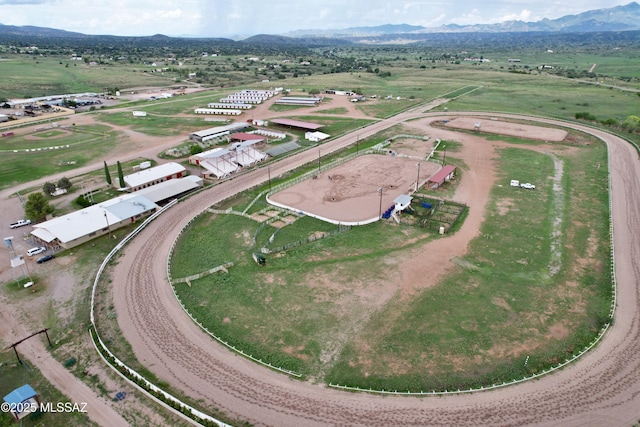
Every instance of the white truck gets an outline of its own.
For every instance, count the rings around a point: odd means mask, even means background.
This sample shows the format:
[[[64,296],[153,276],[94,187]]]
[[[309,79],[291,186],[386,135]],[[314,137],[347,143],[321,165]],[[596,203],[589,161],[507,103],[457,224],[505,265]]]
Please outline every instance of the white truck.
[[[14,223],[10,224],[10,228],[13,229],[18,228],[24,226],[30,225],[31,224],[31,220],[27,219],[25,220],[20,220]]]

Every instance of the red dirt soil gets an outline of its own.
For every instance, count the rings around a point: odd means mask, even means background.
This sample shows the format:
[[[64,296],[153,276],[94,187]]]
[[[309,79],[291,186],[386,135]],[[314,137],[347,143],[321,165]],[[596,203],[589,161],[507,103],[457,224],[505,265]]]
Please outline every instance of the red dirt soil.
[[[380,205],[383,211],[393,205],[393,201],[400,195],[413,193],[418,175],[417,163],[420,163],[420,180],[422,184],[441,167],[440,165],[415,159],[386,155],[368,155],[358,157],[308,180],[304,181],[272,195],[269,200],[290,207],[297,211],[315,215],[344,223],[370,222],[380,217]],[[382,201],[380,195],[379,188],[382,188]]]
[[[457,117],[446,124],[447,127],[469,130],[476,130],[480,133],[490,133],[544,141],[559,142],[564,140],[568,134],[568,132],[560,129],[529,125],[524,124],[499,121],[497,117],[493,117],[489,120],[477,118],[461,117]],[[477,130],[476,125],[480,125]]]

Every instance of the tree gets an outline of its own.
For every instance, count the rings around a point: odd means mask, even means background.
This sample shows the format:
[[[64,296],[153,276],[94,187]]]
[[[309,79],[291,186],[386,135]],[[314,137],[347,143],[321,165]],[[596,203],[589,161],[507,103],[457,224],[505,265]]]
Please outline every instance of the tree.
[[[626,118],[622,123],[622,127],[626,129],[630,132],[634,132],[635,131],[640,130],[640,117],[632,115]]]
[[[45,182],[45,183],[43,186],[43,193],[47,195],[52,195],[56,190],[56,185],[50,182]]]
[[[320,92],[320,90],[315,88],[311,89],[307,92],[311,95],[318,95]]]
[[[190,154],[193,155],[203,152],[203,148],[199,145],[198,144],[194,144],[190,146]]]
[[[110,185],[112,185],[112,181],[106,161],[104,161],[104,169],[106,182]]]
[[[68,190],[72,187],[72,183],[71,182],[68,178],[64,177],[63,177],[58,181],[57,186],[57,187],[64,190]]]
[[[52,213],[56,209],[49,204],[46,198],[43,193],[39,192],[29,194],[28,198],[25,204],[25,214],[27,218],[33,221],[41,221],[45,219],[47,215]]]
[[[78,204],[81,208],[85,208],[92,205],[91,201],[87,199],[82,195],[79,195],[75,200],[76,204]]]
[[[124,188],[126,186],[124,180],[123,172],[122,169],[121,164],[118,160],[117,162],[117,170],[120,188]]]

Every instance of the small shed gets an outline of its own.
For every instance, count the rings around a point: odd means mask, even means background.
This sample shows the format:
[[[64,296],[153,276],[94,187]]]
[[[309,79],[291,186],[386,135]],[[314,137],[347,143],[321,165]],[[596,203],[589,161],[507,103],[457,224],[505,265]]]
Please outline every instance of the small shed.
[[[314,132],[306,132],[305,135],[305,139],[314,142],[318,142],[330,137],[328,134],[318,131]]]
[[[29,384],[25,384],[6,395],[3,399],[9,406],[9,413],[13,416],[16,421],[20,420],[33,412],[38,408],[39,402],[37,394],[33,388]]]
[[[406,209],[410,204],[413,198],[412,196],[403,194],[399,196],[394,199],[395,209],[395,211],[402,211]]]
[[[454,176],[455,172],[455,166],[448,165],[442,167],[438,172],[428,179],[429,186],[434,189],[436,189],[446,182],[451,180]]]

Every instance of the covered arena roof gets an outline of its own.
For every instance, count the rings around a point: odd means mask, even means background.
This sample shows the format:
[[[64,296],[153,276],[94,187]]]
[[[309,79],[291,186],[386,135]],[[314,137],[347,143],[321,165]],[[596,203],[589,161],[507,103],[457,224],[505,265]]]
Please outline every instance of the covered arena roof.
[[[263,136],[248,133],[238,132],[239,133],[234,133],[228,136],[230,140],[245,141],[250,141],[259,140],[261,141],[265,139]]]
[[[295,142],[290,142],[288,143],[282,144],[274,146],[265,152],[267,154],[273,157],[301,148],[301,146]]]
[[[215,127],[206,129],[199,131],[192,132],[189,136],[194,136],[202,138],[205,137],[226,132],[231,132],[245,128],[249,126],[247,123],[238,122],[236,123],[232,123],[228,125]]]
[[[269,122],[280,125],[297,128],[312,130],[317,130],[323,127],[324,125],[313,123],[300,121],[289,119],[273,119]]]
[[[135,193],[145,197],[155,203],[163,201],[175,196],[194,190],[203,186],[203,179],[194,175],[190,175],[184,178],[173,179],[159,183],[150,187],[139,190]]]

